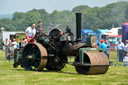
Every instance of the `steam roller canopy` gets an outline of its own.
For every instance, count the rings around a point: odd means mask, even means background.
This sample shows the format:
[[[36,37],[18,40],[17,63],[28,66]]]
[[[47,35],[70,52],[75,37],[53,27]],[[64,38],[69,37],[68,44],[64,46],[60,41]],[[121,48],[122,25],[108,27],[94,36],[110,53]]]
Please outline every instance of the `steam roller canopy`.
[[[83,51],[86,49],[82,50],[82,53],[84,54],[77,56],[77,58],[75,60],[76,64],[75,67],[76,71],[80,74],[92,74],[90,75],[95,74],[102,74],[106,73],[109,67],[109,62],[108,58],[104,52],[100,52],[95,50],[91,51]]]
[[[41,44],[37,43],[30,43],[28,44],[24,47],[22,55],[23,59],[23,63],[22,63],[25,70],[35,70],[40,71],[46,66],[47,62],[47,51],[46,50]]]

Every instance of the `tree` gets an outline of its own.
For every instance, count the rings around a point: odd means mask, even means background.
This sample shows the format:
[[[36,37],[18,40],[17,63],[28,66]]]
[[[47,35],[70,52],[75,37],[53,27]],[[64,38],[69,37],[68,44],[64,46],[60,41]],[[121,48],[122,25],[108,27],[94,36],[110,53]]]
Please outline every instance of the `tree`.
[[[13,15],[12,21],[16,24],[16,29],[20,31],[22,31],[24,27],[23,25],[23,21],[24,22],[26,17],[25,14],[26,13],[19,12],[15,12]]]
[[[15,23],[11,20],[6,18],[1,20],[0,21],[0,26],[4,27],[6,31],[15,31],[16,30]]]
[[[65,31],[66,26],[69,26],[75,34],[76,29],[75,18],[75,13],[77,12],[81,12],[82,14],[82,28],[85,29],[92,29],[96,31],[98,30],[96,29],[109,29],[113,26],[111,25],[117,26],[121,26],[122,23],[127,22],[128,22],[128,2],[116,2],[118,3],[113,3],[105,6],[103,7],[95,7],[91,8],[86,5],[82,5],[74,7],[70,12],[70,10],[66,10],[60,11],[55,10],[51,13],[47,13],[45,9],[38,9],[40,10],[34,9],[29,11],[25,13],[19,12],[15,12],[12,19],[4,19],[0,20],[0,26],[4,26],[6,29],[7,30],[14,30],[23,31],[29,26],[33,23],[34,23],[37,25],[38,20],[43,22],[43,27],[45,31],[46,31],[50,30],[46,28],[49,28],[51,26],[53,28],[55,26],[64,31]]]
[[[72,10],[72,12],[77,13],[81,13],[89,8],[87,5],[79,5],[81,6],[74,7]]]

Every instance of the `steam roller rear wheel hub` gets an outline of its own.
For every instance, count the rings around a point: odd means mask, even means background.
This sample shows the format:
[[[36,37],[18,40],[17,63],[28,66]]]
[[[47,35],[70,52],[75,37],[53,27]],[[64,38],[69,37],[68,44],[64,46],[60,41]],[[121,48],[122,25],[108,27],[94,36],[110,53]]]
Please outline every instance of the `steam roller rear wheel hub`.
[[[46,50],[41,44],[37,43],[30,43],[28,44],[24,47],[22,55],[23,59],[23,63],[22,63],[25,70],[35,70],[40,71],[46,66],[47,62],[47,51]]]
[[[48,62],[46,66],[47,70],[50,70],[59,71],[64,68],[65,64],[67,61],[67,57],[65,56],[61,56],[62,59],[61,60],[58,56],[58,58],[55,56],[51,57],[49,57]]]

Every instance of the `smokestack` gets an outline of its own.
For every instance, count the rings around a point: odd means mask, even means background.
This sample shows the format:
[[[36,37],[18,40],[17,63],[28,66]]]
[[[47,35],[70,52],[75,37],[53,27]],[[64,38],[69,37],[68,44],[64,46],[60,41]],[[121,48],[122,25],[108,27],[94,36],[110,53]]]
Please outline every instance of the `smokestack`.
[[[79,13],[76,13],[76,39],[77,41],[81,41],[81,15],[83,14]]]

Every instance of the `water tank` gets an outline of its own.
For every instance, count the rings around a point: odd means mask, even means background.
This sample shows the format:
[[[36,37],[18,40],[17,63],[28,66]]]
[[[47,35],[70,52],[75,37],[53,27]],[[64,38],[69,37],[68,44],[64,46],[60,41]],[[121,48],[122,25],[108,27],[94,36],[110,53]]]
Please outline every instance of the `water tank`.
[[[128,22],[124,23],[122,25],[122,41],[125,45],[125,41],[128,40]]]

